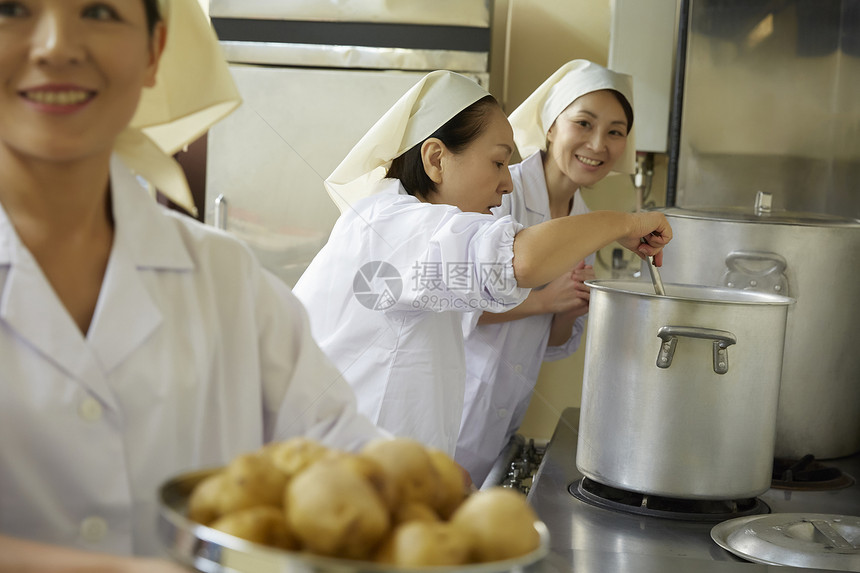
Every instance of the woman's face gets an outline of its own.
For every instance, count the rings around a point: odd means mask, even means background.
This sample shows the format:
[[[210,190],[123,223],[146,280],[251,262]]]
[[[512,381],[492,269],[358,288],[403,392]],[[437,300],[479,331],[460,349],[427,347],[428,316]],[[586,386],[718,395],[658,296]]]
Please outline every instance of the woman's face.
[[[153,85],[164,32],[163,25],[159,24],[153,37],[148,35],[143,0],[0,0],[0,149],[44,160],[67,161],[98,153],[109,153],[116,137],[127,125],[135,112],[143,87]]]
[[[512,190],[512,181],[508,166],[514,147],[512,128],[502,110],[494,105],[489,108],[484,131],[462,151],[456,155],[446,150],[442,157],[442,180],[436,186],[437,192],[431,195],[433,203],[444,203],[456,206],[465,212],[491,213],[490,209],[501,204],[502,196]]]
[[[583,95],[570,104],[556,119],[547,134],[548,145],[547,164],[549,168],[557,169],[578,186],[590,186],[604,178],[611,170],[626,148],[628,127],[625,113],[618,99],[611,91],[602,90]]]

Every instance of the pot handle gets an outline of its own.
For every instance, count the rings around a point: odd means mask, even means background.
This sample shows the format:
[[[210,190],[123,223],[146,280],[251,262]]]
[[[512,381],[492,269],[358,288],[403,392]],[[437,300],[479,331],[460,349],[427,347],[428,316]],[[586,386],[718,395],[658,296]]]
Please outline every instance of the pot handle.
[[[751,251],[733,251],[727,255],[725,262],[727,270],[723,278],[723,282],[727,287],[762,292],[774,292],[788,296],[788,280],[785,274],[787,263],[783,257],[775,253]]]
[[[735,335],[727,331],[700,327],[680,326],[663,326],[658,329],[657,335],[662,341],[656,363],[659,368],[667,368],[671,365],[679,337],[686,337],[713,340],[713,366],[714,372],[721,375],[728,372],[728,362],[727,347],[737,342]]]

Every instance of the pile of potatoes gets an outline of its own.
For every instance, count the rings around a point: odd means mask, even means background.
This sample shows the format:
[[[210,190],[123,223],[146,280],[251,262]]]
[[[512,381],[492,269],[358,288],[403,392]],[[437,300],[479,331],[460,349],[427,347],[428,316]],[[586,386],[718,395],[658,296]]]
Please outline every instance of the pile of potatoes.
[[[406,567],[423,566],[452,566],[501,560],[520,556],[535,550],[541,541],[534,525],[536,516],[520,492],[500,487],[468,493],[460,469],[446,453],[405,438],[372,441],[356,454],[328,448],[305,437],[270,444],[255,452],[240,455],[225,467],[197,484],[189,499],[188,516],[194,521],[253,542],[288,550]]]

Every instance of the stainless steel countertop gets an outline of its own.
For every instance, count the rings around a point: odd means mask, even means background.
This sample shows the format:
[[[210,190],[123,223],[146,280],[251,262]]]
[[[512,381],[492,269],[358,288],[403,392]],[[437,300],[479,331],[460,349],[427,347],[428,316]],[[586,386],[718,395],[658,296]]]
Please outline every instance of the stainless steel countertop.
[[[710,530],[716,523],[701,523],[635,515],[596,507],[578,500],[568,492],[568,486],[582,477],[575,465],[579,408],[569,408],[564,411],[535,477],[528,500],[548,527],[551,537],[550,556],[529,568],[529,573],[569,572],[588,573],[620,572],[627,573],[759,573],[767,571],[775,573],[803,572],[807,573],[824,570],[756,564],[741,560],[719,546],[710,538]],[[841,490],[806,492],[771,489],[758,497],[775,512],[799,512],[860,515],[860,483]],[[856,479],[860,476],[860,454],[845,458],[821,462],[839,468]]]

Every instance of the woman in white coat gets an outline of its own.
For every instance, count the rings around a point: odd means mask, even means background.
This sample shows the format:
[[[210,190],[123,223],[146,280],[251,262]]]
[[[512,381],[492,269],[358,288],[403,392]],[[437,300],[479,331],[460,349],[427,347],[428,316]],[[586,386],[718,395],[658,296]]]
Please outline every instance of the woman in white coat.
[[[462,316],[476,310],[499,312],[512,309],[527,297],[529,290],[563,274],[588,254],[616,240],[642,255],[659,254],[672,235],[666,219],[658,213],[599,212],[551,221],[525,229],[510,217],[495,218],[491,212],[513,188],[508,165],[514,145],[510,124],[496,101],[473,80],[448,71],[430,72],[401,98],[368,132],[327,180],[327,189],[343,211],[327,242],[293,289],[308,309],[313,336],[356,391],[359,410],[384,429],[454,453],[461,419],[465,377]]]
[[[514,189],[493,212],[499,218],[510,216],[527,228],[550,220],[589,213],[579,189],[592,186],[613,171],[632,174],[634,165],[632,78],[585,60],[574,60],[560,67],[509,116],[516,144],[525,160],[510,167]],[[543,361],[557,360],[571,355],[579,345],[588,308],[589,289],[583,282],[594,277],[590,256],[539,290],[533,290],[525,302],[507,313],[483,313],[477,321],[471,315],[463,322],[466,339],[466,392],[456,458],[479,486],[523,420]]]
[[[380,431],[355,410],[354,395],[312,340],[303,308],[284,284],[263,270],[247,248],[225,234],[158,205],[138,180],[143,177],[183,205],[191,202],[181,170],[170,156],[238,104],[239,99],[209,23],[196,0],[31,0],[3,3],[0,16],[0,340],[0,570],[182,571],[167,561],[156,535],[158,486],[176,473],[221,464],[270,440],[303,435],[345,448],[357,448]]]

